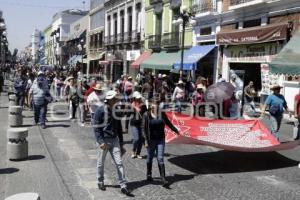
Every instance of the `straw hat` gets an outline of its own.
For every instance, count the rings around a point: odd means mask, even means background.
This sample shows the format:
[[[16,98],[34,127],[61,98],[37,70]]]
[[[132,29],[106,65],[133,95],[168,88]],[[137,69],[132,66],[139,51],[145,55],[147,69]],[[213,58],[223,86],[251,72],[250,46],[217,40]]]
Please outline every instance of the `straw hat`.
[[[135,91],[132,96],[133,98],[137,99],[141,99],[142,97],[141,93],[136,91]]]
[[[197,87],[197,89],[200,89],[205,90],[205,88],[202,84],[198,84]]]
[[[95,88],[94,86],[93,89],[98,91],[102,91],[103,89],[101,85],[102,84],[97,83],[99,84],[96,84]]]
[[[116,97],[117,96],[117,92],[113,90],[111,90],[107,92],[106,95],[105,99],[108,100],[110,100]]]
[[[184,84],[185,83],[181,80],[179,80],[177,84],[180,85],[180,84]]]
[[[163,74],[162,77],[163,78],[167,77],[167,75],[165,74]]]
[[[275,85],[270,89],[273,90],[279,89],[283,88],[283,87],[279,85]]]

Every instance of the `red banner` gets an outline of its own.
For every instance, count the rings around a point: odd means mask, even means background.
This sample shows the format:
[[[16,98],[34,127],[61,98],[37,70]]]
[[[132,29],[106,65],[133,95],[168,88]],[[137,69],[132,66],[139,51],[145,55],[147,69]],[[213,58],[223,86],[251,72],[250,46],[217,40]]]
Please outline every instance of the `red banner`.
[[[172,124],[179,129],[180,134],[179,136],[174,133],[168,128],[166,128],[166,143],[190,144],[212,146],[221,149],[233,151],[256,152],[276,151],[294,148],[299,144],[299,141],[295,141],[281,144],[271,133],[265,125],[260,120],[218,120],[200,119],[176,113],[167,112],[167,115]]]

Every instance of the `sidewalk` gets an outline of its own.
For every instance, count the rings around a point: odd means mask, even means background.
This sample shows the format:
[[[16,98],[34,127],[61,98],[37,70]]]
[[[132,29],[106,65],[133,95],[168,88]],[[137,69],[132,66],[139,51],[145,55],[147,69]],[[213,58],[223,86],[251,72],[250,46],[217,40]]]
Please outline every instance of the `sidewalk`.
[[[69,192],[76,187],[77,193],[81,192],[83,189],[78,187],[76,177],[73,177],[72,170],[67,160],[59,155],[61,154],[54,155],[48,150],[49,146],[55,147],[57,148],[55,140],[49,139],[46,143],[44,137],[49,137],[44,135],[39,127],[35,126],[31,126],[33,122],[33,117],[31,112],[25,111],[23,112],[24,118],[24,123],[23,127],[29,128],[29,136],[27,139],[29,143],[29,156],[27,160],[15,162],[9,161],[6,155],[6,136],[8,112],[7,108],[3,108],[3,105],[7,105],[7,96],[1,96],[0,99],[2,107],[0,115],[1,143],[1,162],[0,169],[1,167],[0,178],[0,199],[3,199],[14,194],[26,192],[35,192],[40,195],[41,199],[51,200],[90,199],[88,198],[80,198],[83,196],[74,197],[75,192]],[[74,188],[70,188],[70,185],[74,186]],[[86,192],[84,196],[88,196]],[[67,185],[66,180],[69,181]]]

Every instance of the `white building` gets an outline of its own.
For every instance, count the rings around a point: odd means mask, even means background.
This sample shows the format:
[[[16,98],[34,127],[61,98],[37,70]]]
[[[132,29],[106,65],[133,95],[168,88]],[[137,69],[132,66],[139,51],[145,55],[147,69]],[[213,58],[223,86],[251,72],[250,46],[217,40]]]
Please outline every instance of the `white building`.
[[[64,43],[69,39],[70,29],[70,24],[71,24],[81,18],[87,14],[87,12],[79,10],[75,10],[71,9],[73,10],[67,10],[57,13],[53,16],[52,25],[52,32],[53,48],[54,62],[52,62],[56,65],[64,65],[67,63],[68,59],[68,55],[63,48]]]
[[[31,55],[33,63],[38,63],[41,58],[40,56],[42,52],[44,47],[43,47],[41,43],[43,39],[43,32],[37,29],[35,29],[31,36]]]

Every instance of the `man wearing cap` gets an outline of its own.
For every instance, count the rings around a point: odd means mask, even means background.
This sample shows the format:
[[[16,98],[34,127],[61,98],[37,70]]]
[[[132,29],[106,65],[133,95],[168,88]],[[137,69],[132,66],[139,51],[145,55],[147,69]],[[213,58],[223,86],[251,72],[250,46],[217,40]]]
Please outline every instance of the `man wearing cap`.
[[[280,94],[280,91],[282,87],[278,85],[275,86],[270,89],[273,90],[273,94],[269,95],[265,102],[265,104],[262,109],[261,119],[265,114],[266,108],[269,107],[270,118],[271,122],[271,131],[274,136],[278,139],[279,139],[279,131],[281,124],[281,123],[283,116],[284,109],[286,109],[288,111],[287,103],[283,95]]]
[[[105,97],[106,103],[96,109],[94,116],[94,131],[96,140],[98,147],[97,172],[97,176],[98,188],[103,191],[107,190],[104,184],[104,165],[106,156],[109,151],[115,164],[117,168],[119,184],[121,188],[121,192],[129,197],[131,194],[127,187],[127,183],[121,157],[121,151],[119,143],[118,135],[117,131],[121,125],[120,120],[116,119],[116,113],[115,107],[119,100],[117,96],[117,91],[111,90],[107,92]]]
[[[175,104],[176,108],[176,111],[179,113],[181,113],[182,109],[181,103],[184,101],[185,95],[184,82],[181,80],[180,79],[173,93],[172,100],[175,101],[176,105]]]
[[[91,116],[93,122],[93,118],[95,111],[96,113],[97,108],[103,105],[104,96],[103,91],[102,85],[99,83],[92,88],[93,90],[93,91],[87,98],[87,103]]]

